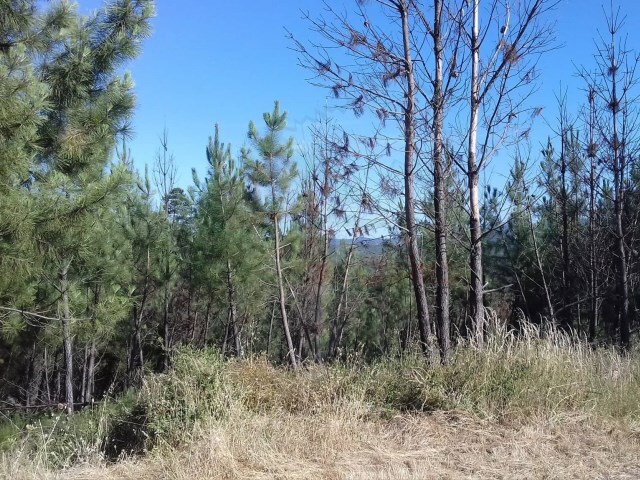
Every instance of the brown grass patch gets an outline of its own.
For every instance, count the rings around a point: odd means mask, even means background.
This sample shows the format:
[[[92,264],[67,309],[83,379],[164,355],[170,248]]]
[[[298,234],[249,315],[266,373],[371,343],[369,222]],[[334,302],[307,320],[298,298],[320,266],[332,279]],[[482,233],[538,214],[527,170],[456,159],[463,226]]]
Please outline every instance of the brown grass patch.
[[[429,365],[420,357],[406,357],[365,364],[311,366],[298,374],[269,364],[264,358],[227,361],[214,352],[185,350],[175,357],[172,372],[148,378],[143,389],[95,411],[38,425],[16,435],[12,448],[0,455],[0,478],[62,480],[148,479],[152,480],[257,479],[550,479],[640,479],[640,351],[623,356],[612,349],[593,349],[576,339],[531,327],[522,334],[504,331],[493,335],[484,350],[460,344],[450,366]],[[117,438],[144,456],[108,463],[108,447]]]
[[[537,479],[550,478],[573,479],[634,479],[640,477],[640,452],[637,432],[614,424],[593,425],[580,416],[565,416],[551,419],[505,424],[475,418],[460,412],[442,412],[434,414],[404,414],[385,420],[363,420],[351,412],[344,411],[329,415],[278,414],[233,415],[232,419],[201,427],[196,440],[179,449],[160,448],[144,460],[126,460],[111,466],[79,466],[57,473],[38,471],[15,473],[14,479],[83,480],[139,479],[160,480],[249,479],[367,479]]]

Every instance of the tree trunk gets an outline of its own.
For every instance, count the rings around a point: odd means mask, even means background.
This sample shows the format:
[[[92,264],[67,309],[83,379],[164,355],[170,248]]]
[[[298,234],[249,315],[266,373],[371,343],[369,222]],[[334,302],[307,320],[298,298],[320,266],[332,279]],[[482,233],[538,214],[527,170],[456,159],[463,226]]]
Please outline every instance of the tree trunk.
[[[273,220],[274,234],[276,271],[278,283],[280,308],[283,328],[288,350],[287,354],[294,370],[298,370],[298,363],[296,357],[295,351],[291,336],[286,308],[286,299],[284,287],[284,283],[281,264],[280,251],[280,238],[277,213],[273,212]]]
[[[60,364],[61,360],[60,359],[60,352],[57,350],[54,361],[56,374],[55,381],[55,397],[56,401],[61,402],[62,398],[62,368]]]
[[[94,399],[95,383],[95,369],[96,349],[95,340],[92,341],[89,347],[88,355],[87,376],[86,391],[84,397],[85,397],[84,401],[86,402],[93,403]]]
[[[242,346],[240,329],[238,324],[237,315],[237,310],[235,300],[235,288],[231,261],[227,258],[227,285],[228,307],[228,317],[233,329],[235,352],[236,356],[243,357],[244,353]]]
[[[627,254],[626,250],[623,217],[624,193],[624,165],[619,152],[615,151],[614,157],[615,209],[616,233],[617,275],[619,305],[620,346],[624,349],[628,349],[630,345],[629,302],[628,276],[627,269]],[[616,138],[616,132],[613,137]]]
[[[51,404],[52,403],[50,379],[49,370],[48,355],[48,351],[45,346],[43,355],[44,369],[44,380],[46,388],[47,399],[47,403]]]
[[[73,359],[70,310],[68,292],[69,288],[68,277],[68,272],[71,262],[69,261],[64,265],[60,274],[61,310],[61,318],[63,335],[65,371],[65,395],[66,409],[68,414],[72,414],[74,409],[73,372]]]
[[[595,224],[596,206],[595,200],[597,184],[596,181],[596,150],[594,130],[596,121],[595,100],[595,92],[590,90],[589,95],[589,144],[587,149],[587,153],[590,160],[589,191],[589,218],[588,222],[589,264],[590,311],[589,328],[589,341],[593,343],[596,340],[598,319],[598,289],[597,285]]]
[[[469,301],[471,323],[476,343],[480,348],[484,343],[484,305],[482,251],[482,234],[479,197],[479,171],[476,158],[477,154],[477,137],[478,133],[479,99],[479,0],[473,0],[473,22],[471,40],[472,66],[470,101],[470,123],[468,147],[468,160],[467,173],[469,196],[469,211],[470,217],[469,222],[471,243],[470,248],[470,278]]]
[[[168,285],[165,285],[163,289],[163,321],[162,325],[163,329],[163,371],[168,371],[170,362],[170,337],[169,310],[169,290]]]
[[[142,381],[144,374],[144,363],[143,348],[141,334],[143,316],[149,290],[149,276],[151,260],[149,247],[147,250],[147,260],[144,284],[142,295],[139,305],[135,305],[133,309],[132,322],[132,330],[131,347],[129,367],[129,374],[130,380],[133,385],[137,385]]]
[[[268,336],[267,347],[267,358],[270,358],[273,329],[273,325],[274,321],[276,306],[276,302],[273,302],[271,315],[270,318],[269,332]]]
[[[557,321],[551,297],[550,290],[549,290],[541,259],[534,226],[531,209],[529,206],[528,210],[530,226],[530,230],[532,238],[537,265],[540,273],[547,303],[547,307],[551,318],[551,322],[554,327],[557,325]]]
[[[613,147],[614,193],[615,226],[617,265],[617,280],[620,338],[620,346],[627,350],[630,345],[629,302],[627,263],[627,255],[625,242],[624,219],[624,175],[625,169],[624,146],[624,138],[620,139],[619,134],[618,116],[620,100],[617,93],[617,57],[615,53],[615,47],[612,39],[612,53],[610,70],[612,77],[612,88],[610,105],[615,105],[612,109],[613,119],[613,130],[610,142]]]
[[[449,306],[450,294],[447,245],[446,192],[446,181],[443,162],[443,133],[444,101],[442,89],[443,85],[443,57],[442,34],[442,0],[434,0],[434,24],[433,31],[435,67],[435,75],[433,99],[433,117],[434,139],[433,145],[434,191],[435,235],[436,257],[436,323],[441,359],[445,364],[449,363],[451,354],[450,337],[450,311]]]
[[[629,305],[629,300],[626,247],[625,245],[622,206],[623,187],[621,179],[623,174],[619,168],[616,177],[616,199],[615,204],[616,226],[616,237],[618,289],[618,294],[620,301],[619,305],[620,331],[620,346],[624,349],[628,349],[630,344]]]
[[[566,175],[567,166],[565,138],[564,128],[562,128],[561,137],[561,191],[562,203],[561,207],[562,213],[562,227],[561,246],[563,262],[562,280],[563,290],[563,297],[562,313],[560,321],[562,329],[568,332],[572,326],[571,311],[567,306],[570,302],[569,298],[570,280],[569,232],[568,198],[566,182],[567,182]]]
[[[190,344],[194,346],[195,346],[196,334],[196,329],[198,321],[199,311],[200,310],[196,310],[194,315],[193,322],[191,323]]]
[[[426,292],[424,281],[422,261],[418,247],[418,232],[415,215],[414,170],[415,166],[414,151],[415,132],[414,124],[415,83],[413,71],[413,64],[410,49],[410,36],[408,20],[408,6],[403,0],[399,5],[402,25],[403,37],[404,60],[407,78],[406,105],[404,111],[404,138],[405,142],[404,157],[404,197],[408,251],[411,269],[411,277],[416,300],[418,325],[419,329],[421,350],[426,357],[431,358],[433,354],[431,343],[431,330]]]
[[[212,301],[210,299],[207,303],[206,311],[205,316],[205,324],[203,328],[202,336],[201,344],[202,342],[202,347],[206,347],[208,342],[208,338],[210,323],[210,313]]]
[[[314,353],[316,363],[321,361],[319,338],[320,327],[322,320],[323,305],[322,304],[322,292],[324,284],[324,278],[328,259],[329,241],[329,232],[327,223],[328,219],[328,204],[327,193],[329,190],[329,180],[330,172],[328,166],[328,159],[325,159],[323,194],[322,216],[323,242],[321,256],[321,262],[316,285],[314,317],[313,345],[310,345]]]
[[[144,304],[144,298],[140,306],[140,312],[138,312],[138,306],[134,307],[132,314],[132,327],[131,346],[129,366],[129,372],[130,380],[133,385],[138,385],[141,381],[143,377],[143,371],[144,361],[141,334],[141,328]]]
[[[328,348],[328,358],[335,359],[339,347],[341,342],[343,332],[346,325],[347,315],[342,313],[346,308],[346,296],[348,285],[350,268],[353,256],[358,231],[360,227],[360,223],[363,207],[363,202],[361,201],[357,213],[353,229],[353,233],[345,261],[345,268],[340,287],[338,298],[338,302],[332,324]]]
[[[26,405],[29,407],[37,404],[40,391],[40,387],[42,383],[42,379],[45,368],[45,359],[44,357],[37,347],[37,342],[34,342],[32,349],[30,373],[28,377],[27,388]]]
[[[85,403],[86,388],[87,384],[88,362],[88,347],[89,346],[85,345],[84,350],[82,369],[82,379],[80,391],[80,403],[83,404]]]

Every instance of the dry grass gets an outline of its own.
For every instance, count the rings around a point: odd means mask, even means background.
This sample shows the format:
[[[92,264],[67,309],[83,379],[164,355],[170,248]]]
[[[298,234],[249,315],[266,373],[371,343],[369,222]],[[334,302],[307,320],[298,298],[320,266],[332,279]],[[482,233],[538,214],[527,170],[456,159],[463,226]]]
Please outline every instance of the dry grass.
[[[640,361],[638,355],[621,356],[613,350],[595,350],[555,331],[542,334],[530,325],[518,336],[497,328],[486,348],[479,350],[469,346],[459,347],[450,366],[428,366],[419,356],[385,361],[372,365],[359,364],[312,367],[297,375],[258,358],[241,361],[226,361],[213,352],[184,352],[175,359],[172,373],[150,378],[126,417],[119,418],[105,408],[102,415],[83,424],[100,426],[87,434],[77,427],[81,414],[55,433],[34,429],[0,459],[0,478],[21,480],[192,479],[391,479],[471,478],[508,479],[576,478],[640,479]],[[145,456],[107,463],[104,450],[122,430],[139,432],[131,437],[144,439]],[[141,418],[145,421],[140,426],[130,421]]]
[[[9,478],[29,480],[39,478],[50,480],[164,479],[183,480],[226,479],[439,479],[539,479],[548,478],[571,479],[634,479],[640,477],[639,438],[629,430],[612,425],[595,427],[578,416],[503,425],[471,417],[460,412],[443,412],[435,414],[403,414],[387,420],[362,420],[357,415],[336,413],[312,416],[299,414],[233,416],[232,421],[216,422],[201,428],[195,441],[180,449],[160,448],[144,460],[127,460],[111,466],[80,465],[56,474],[45,470],[14,471]]]

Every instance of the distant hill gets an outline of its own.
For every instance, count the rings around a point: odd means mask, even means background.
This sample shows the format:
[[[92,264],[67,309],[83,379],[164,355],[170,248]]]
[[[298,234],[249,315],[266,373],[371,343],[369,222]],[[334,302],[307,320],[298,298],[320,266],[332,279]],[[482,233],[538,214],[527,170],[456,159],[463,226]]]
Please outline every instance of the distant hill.
[[[393,237],[383,237],[372,238],[362,236],[355,239],[355,246],[359,255],[366,257],[373,256],[377,256],[382,254],[384,249],[385,244],[392,242],[398,242],[400,239]],[[332,253],[336,251],[344,250],[348,249],[352,241],[349,237],[342,239],[331,239],[329,248]]]

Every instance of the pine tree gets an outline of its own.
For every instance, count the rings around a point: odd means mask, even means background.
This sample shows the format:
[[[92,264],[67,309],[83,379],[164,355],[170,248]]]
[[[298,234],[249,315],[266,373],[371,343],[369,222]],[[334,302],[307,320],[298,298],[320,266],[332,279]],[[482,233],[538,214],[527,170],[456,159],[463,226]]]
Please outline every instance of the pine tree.
[[[168,217],[162,210],[158,210],[155,205],[148,170],[142,178],[135,174],[135,188],[130,188],[125,202],[126,213],[122,216],[121,230],[127,241],[128,249],[126,253],[125,269],[131,273],[128,289],[131,299],[129,316],[130,324],[128,331],[127,374],[126,384],[131,385],[139,385],[144,377],[147,355],[159,351],[160,363],[164,364],[166,355],[164,338],[162,338],[163,325],[157,326],[155,314],[159,311],[163,314],[164,300],[162,293],[167,277],[165,255],[175,250],[175,243]],[[150,345],[145,341],[149,333],[157,327],[161,333],[151,338],[159,338],[158,344]]]
[[[269,199],[267,203],[267,208],[272,226],[274,259],[278,286],[278,293],[282,323],[288,350],[287,355],[293,368],[298,370],[298,364],[289,325],[287,310],[283,270],[281,263],[280,224],[286,215],[285,202],[291,183],[297,176],[296,164],[292,161],[293,153],[293,137],[282,143],[280,136],[286,125],[286,112],[280,113],[279,102],[276,101],[272,113],[265,112],[263,117],[266,129],[264,135],[260,135],[254,123],[250,121],[248,137],[258,154],[258,159],[251,159],[249,151],[244,151],[243,156],[249,177],[255,184],[267,188]]]
[[[253,281],[252,274],[260,268],[260,262],[264,260],[261,254],[261,241],[254,229],[256,218],[247,199],[244,167],[233,159],[230,146],[220,142],[218,125],[216,125],[213,139],[210,137],[206,152],[209,168],[205,182],[201,183],[194,171],[194,182],[198,191],[195,247],[198,276],[206,291],[213,297],[225,298],[226,315],[223,345],[227,345],[228,332],[232,335],[234,355],[243,356],[245,351],[245,343],[243,339],[243,325],[240,317],[239,306],[245,302],[241,293],[247,293],[246,288],[252,289]],[[258,299],[253,295],[253,302]]]
[[[35,255],[35,246],[33,242],[33,230],[37,217],[33,196],[35,157],[40,150],[39,128],[43,119],[41,113],[51,106],[48,86],[39,73],[36,57],[49,51],[50,45],[61,37],[63,29],[71,24],[73,16],[67,4],[59,4],[48,12],[40,12],[36,9],[35,2],[27,0],[14,1],[2,0],[0,4],[0,106],[0,305],[22,309],[30,308],[35,293],[33,283],[39,263]],[[8,327],[12,322],[8,321],[3,326]]]
[[[98,359],[105,353],[113,353],[115,358],[120,359],[124,358],[120,332],[125,331],[131,302],[129,287],[131,280],[131,270],[122,267],[126,264],[126,253],[130,246],[119,225],[127,211],[122,206],[125,198],[122,194],[110,196],[108,203],[97,212],[90,230],[86,252],[78,261],[76,268],[80,273],[77,285],[76,301],[72,303],[73,311],[82,312],[83,320],[75,328],[77,343],[84,346],[81,376],[80,403],[91,403],[98,393],[96,389],[96,376],[98,369]],[[102,368],[117,368],[103,362]]]
[[[35,138],[36,147],[27,152],[34,159],[28,176],[22,178],[32,193],[29,208],[33,215],[34,235],[43,263],[43,277],[58,310],[50,313],[59,317],[63,337],[65,365],[65,399],[69,413],[74,409],[73,338],[79,312],[73,309],[76,293],[84,277],[79,267],[90,252],[92,225],[98,222],[109,197],[122,189],[128,180],[128,173],[124,167],[116,165],[108,169],[117,134],[126,132],[134,104],[131,79],[127,74],[119,77],[118,69],[137,54],[141,40],[149,34],[148,21],[154,10],[151,0],[120,0],[110,4],[90,18],[81,18],[65,3],[36,22],[58,27],[56,35],[48,35],[30,51],[29,61],[32,68],[38,71],[40,80],[46,87],[46,96],[41,101],[23,94],[17,96],[39,108],[39,124],[26,118],[27,131],[36,127]],[[26,47],[9,39],[8,51],[20,56],[27,53]],[[35,11],[35,3],[17,2],[23,12]]]

